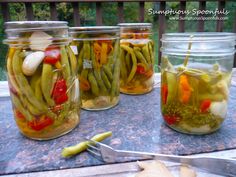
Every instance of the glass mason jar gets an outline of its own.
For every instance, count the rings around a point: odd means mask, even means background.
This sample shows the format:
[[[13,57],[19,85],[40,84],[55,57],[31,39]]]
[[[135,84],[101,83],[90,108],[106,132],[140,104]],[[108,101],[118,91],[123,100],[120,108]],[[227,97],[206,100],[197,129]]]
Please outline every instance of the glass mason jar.
[[[121,69],[120,74],[120,92],[127,94],[142,94],[150,92],[153,88],[154,80],[154,43],[152,39],[151,40],[152,34],[152,23],[121,23],[117,25],[121,26],[120,54]]]
[[[225,120],[227,112],[229,93],[235,49],[235,34],[231,33],[168,33],[162,35],[162,45],[161,49],[162,53],[161,64],[161,110],[163,118],[168,126],[180,132],[191,134],[207,134],[215,131],[220,128],[221,124]]]
[[[101,26],[97,27],[73,27],[69,29],[70,35],[73,39],[73,42],[71,43],[71,47],[76,55],[78,62],[78,76],[79,78],[82,108],[88,110],[103,110],[108,109],[118,104],[119,100],[119,72],[120,72],[118,56],[119,52],[119,39],[120,31],[119,27],[107,26]]]
[[[5,23],[7,39],[4,40],[4,43],[9,45],[9,48],[7,56],[7,73],[10,92],[14,115],[17,126],[22,134],[32,139],[43,140],[52,139],[67,133],[73,129],[79,122],[79,114],[80,110],[78,81],[76,76],[77,68],[77,62],[75,56],[69,46],[70,39],[68,35],[68,29],[67,22],[49,21],[17,21],[15,22],[7,22]]]

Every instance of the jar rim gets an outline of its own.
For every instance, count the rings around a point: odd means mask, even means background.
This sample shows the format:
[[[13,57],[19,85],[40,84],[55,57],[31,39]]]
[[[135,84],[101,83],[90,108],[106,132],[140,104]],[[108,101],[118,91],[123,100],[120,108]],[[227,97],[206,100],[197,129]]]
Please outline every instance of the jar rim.
[[[189,42],[191,39],[191,42],[206,42],[219,41],[223,41],[230,40],[228,41],[236,40],[236,33],[224,32],[187,32],[183,33],[164,33],[162,36],[161,41],[164,42]]]
[[[235,53],[236,37],[236,33],[222,32],[198,32],[192,33],[186,32],[188,33],[166,33],[162,35],[162,40],[161,38],[162,45],[160,49],[162,53],[164,53],[172,55],[188,55],[186,54],[193,56],[219,56],[232,55]]]
[[[64,21],[9,21],[4,23],[5,28],[5,32],[18,31],[24,31],[41,30],[46,30],[64,28],[68,28],[68,22]]]
[[[147,27],[151,28],[152,27],[152,23],[119,23],[118,26],[123,27]]]
[[[86,26],[82,27],[69,27],[69,32],[72,33],[89,33],[104,32],[118,32],[120,31],[120,27],[116,26]]]

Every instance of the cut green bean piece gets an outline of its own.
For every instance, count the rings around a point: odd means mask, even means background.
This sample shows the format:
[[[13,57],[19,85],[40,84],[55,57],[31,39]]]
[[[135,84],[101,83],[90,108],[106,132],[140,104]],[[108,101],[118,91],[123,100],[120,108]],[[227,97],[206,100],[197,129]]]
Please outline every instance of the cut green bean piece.
[[[82,142],[76,145],[64,148],[62,151],[61,155],[64,157],[70,157],[74,155],[78,154],[84,151],[88,148],[88,144],[90,144],[90,142],[89,141],[86,141]],[[111,136],[112,136],[112,132],[110,131],[103,133],[95,135],[95,136],[90,139],[94,141],[100,142]]]

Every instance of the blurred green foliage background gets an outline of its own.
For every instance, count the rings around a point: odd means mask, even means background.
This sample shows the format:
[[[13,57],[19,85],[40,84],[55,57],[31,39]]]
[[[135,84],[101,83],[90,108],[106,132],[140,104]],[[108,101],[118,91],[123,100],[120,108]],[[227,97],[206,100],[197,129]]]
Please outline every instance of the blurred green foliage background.
[[[88,3],[80,3],[79,6],[81,21],[82,26],[96,25],[96,7],[95,3]],[[118,22],[117,7],[117,3],[111,2],[102,3],[102,10],[103,14],[102,16],[104,25],[116,25]],[[155,41],[156,46],[155,51],[157,57],[158,41],[158,15],[148,15],[148,9],[152,8],[158,11],[159,7],[159,3],[155,2],[145,2],[145,22],[153,23],[153,29],[154,34],[153,37]],[[4,32],[3,19],[0,13],[0,76],[0,80],[6,80],[5,67],[5,58],[7,50],[7,46],[1,43],[4,38]],[[124,3],[124,16],[125,22],[139,22],[139,3],[135,2]],[[58,19],[61,20],[68,21],[70,26],[74,26],[73,21],[73,9],[71,3],[58,3],[57,5]],[[50,9],[48,3],[34,3],[33,8],[35,20],[50,20]],[[22,20],[26,20],[25,6],[21,3],[10,3],[10,8],[11,20],[15,20],[18,21]],[[224,21],[224,31],[230,32],[233,30],[235,10],[236,10],[236,2],[226,2],[226,9],[230,12],[227,16],[228,20]],[[166,32],[178,32],[178,21],[168,20],[171,16],[167,16]],[[185,21],[185,28],[187,32],[193,32],[197,31],[197,21]],[[216,30],[216,21],[205,21],[205,31],[212,32]],[[176,10],[179,9],[179,2],[167,2],[167,9],[172,9]],[[187,2],[187,6],[186,8],[190,10],[194,9],[198,9],[199,5],[198,2]],[[211,2],[207,2],[207,10],[215,10],[218,6],[217,2],[213,2],[209,1]]]

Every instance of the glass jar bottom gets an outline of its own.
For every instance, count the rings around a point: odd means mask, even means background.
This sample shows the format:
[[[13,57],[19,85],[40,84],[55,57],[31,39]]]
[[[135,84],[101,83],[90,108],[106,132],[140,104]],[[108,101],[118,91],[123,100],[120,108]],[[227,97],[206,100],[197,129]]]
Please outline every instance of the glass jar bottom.
[[[67,117],[67,120],[60,125],[54,128],[50,127],[44,129],[43,131],[38,132],[33,130],[25,129],[23,127],[22,123],[21,123],[17,121],[16,122],[19,128],[21,134],[22,134],[28,138],[35,140],[49,140],[57,138],[66,134],[73,130],[79,123],[80,122],[80,118],[78,113],[72,113],[71,115]],[[50,128],[53,130],[49,131]]]
[[[114,97],[111,101],[111,97],[109,96],[100,96],[94,99],[82,100],[82,104],[81,108],[87,110],[93,111],[106,110],[111,108],[115,106],[119,103],[119,97]]]
[[[201,128],[192,128],[195,130],[190,130],[192,131],[186,129],[180,128],[179,127],[170,125],[165,122],[166,125],[170,128],[180,133],[182,133],[192,135],[204,135],[211,134],[217,131],[222,127],[220,126],[218,127],[213,129],[207,130],[203,128],[199,129]]]
[[[153,89],[153,87],[151,87],[143,89],[132,88],[120,87],[120,92],[124,94],[135,95],[140,95],[148,93],[152,91]]]

